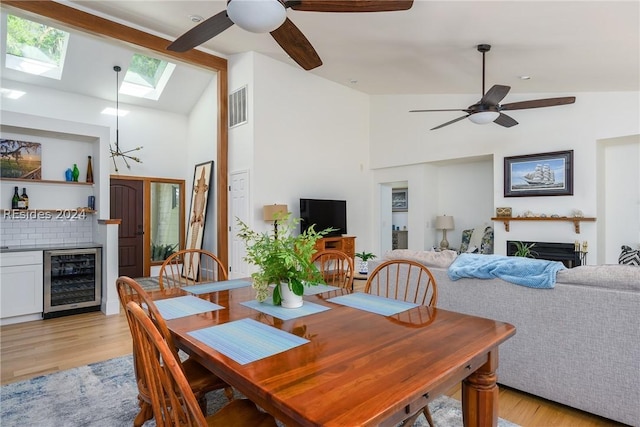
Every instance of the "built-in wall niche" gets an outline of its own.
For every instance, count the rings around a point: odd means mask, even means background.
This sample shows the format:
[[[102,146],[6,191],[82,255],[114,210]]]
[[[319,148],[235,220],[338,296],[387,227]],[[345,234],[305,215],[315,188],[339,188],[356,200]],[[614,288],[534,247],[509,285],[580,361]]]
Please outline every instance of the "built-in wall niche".
[[[4,139],[31,142],[40,144],[40,179],[1,179],[3,197],[0,201],[0,209],[10,209],[14,187],[18,187],[20,194],[25,189],[29,199],[29,210],[54,210],[59,209],[66,210],[89,207],[88,196],[94,196],[94,183],[86,183],[86,175],[89,155],[96,159],[95,150],[99,144],[98,139],[94,137],[24,128],[3,124],[0,128],[0,138]],[[78,182],[66,182],[65,171],[73,168],[75,163],[80,171]],[[94,163],[94,171],[98,168]]]
[[[392,231],[403,230],[407,230],[408,226],[409,195],[408,183],[406,182],[397,182],[393,184],[391,197],[392,217]]]

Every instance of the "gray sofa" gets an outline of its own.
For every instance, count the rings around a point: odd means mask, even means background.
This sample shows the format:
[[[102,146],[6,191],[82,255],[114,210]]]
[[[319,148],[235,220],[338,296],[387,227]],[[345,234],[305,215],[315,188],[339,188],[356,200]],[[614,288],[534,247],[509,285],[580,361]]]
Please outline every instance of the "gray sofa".
[[[555,288],[551,289],[538,289],[521,286],[498,279],[485,280],[468,278],[452,281],[447,274],[448,266],[456,256],[452,251],[436,252],[420,252],[395,249],[376,262],[370,261],[369,271],[388,258],[404,258],[416,260],[428,266],[437,281],[439,308],[500,320],[513,324],[517,330],[516,335],[500,347],[498,382],[516,389],[633,426],[640,426],[640,267],[623,265],[583,266],[557,272]]]

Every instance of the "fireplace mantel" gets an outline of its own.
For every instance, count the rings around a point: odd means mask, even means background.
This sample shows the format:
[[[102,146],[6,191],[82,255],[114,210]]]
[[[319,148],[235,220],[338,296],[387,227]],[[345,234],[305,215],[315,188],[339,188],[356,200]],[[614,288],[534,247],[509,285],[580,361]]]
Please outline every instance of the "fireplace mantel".
[[[597,218],[591,217],[493,217],[492,220],[495,221],[500,221],[504,223],[506,233],[510,231],[510,221],[557,221],[574,222],[574,229],[576,234],[580,234],[580,222],[595,222]]]

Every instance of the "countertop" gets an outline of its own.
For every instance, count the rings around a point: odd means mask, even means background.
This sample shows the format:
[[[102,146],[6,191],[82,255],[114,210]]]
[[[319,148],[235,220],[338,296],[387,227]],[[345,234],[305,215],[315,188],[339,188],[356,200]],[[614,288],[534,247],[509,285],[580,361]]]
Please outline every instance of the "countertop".
[[[87,243],[80,243],[58,244],[29,245],[1,246],[0,247],[0,253],[22,252],[25,251],[46,251],[51,250],[74,249],[80,249],[95,248],[97,247],[102,248],[102,244],[98,243],[91,242]]]

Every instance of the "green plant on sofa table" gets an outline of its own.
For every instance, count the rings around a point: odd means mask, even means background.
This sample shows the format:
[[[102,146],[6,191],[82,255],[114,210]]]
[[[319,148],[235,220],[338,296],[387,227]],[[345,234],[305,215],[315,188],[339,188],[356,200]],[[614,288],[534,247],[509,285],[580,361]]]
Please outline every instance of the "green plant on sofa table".
[[[257,290],[256,300],[262,302],[267,298],[270,284],[276,285],[273,291],[273,305],[282,305],[282,297],[279,285],[286,283],[289,288],[295,295],[302,296],[304,292],[304,285],[314,285],[324,282],[323,276],[311,259],[315,251],[315,245],[318,240],[335,229],[329,228],[317,232],[313,225],[303,232],[297,235],[292,234],[299,224],[300,218],[292,218],[290,213],[276,215],[275,220],[278,226],[277,233],[274,231],[261,233],[250,229],[248,225],[236,217],[240,230],[238,237],[246,243],[246,255],[244,260],[258,267],[259,271],[252,274],[253,288]]]
[[[376,256],[375,254],[363,251],[359,253],[354,253],[355,257],[360,259],[364,262],[368,261],[368,260],[376,258]]]
[[[535,258],[538,254],[537,252],[532,250],[536,243],[526,244],[522,242],[514,242],[516,249],[514,256],[522,257]]]
[[[358,257],[361,261],[358,264],[358,272],[361,274],[368,274],[368,260],[376,258],[375,254],[364,251],[362,251],[362,252],[354,254],[357,259]]]

